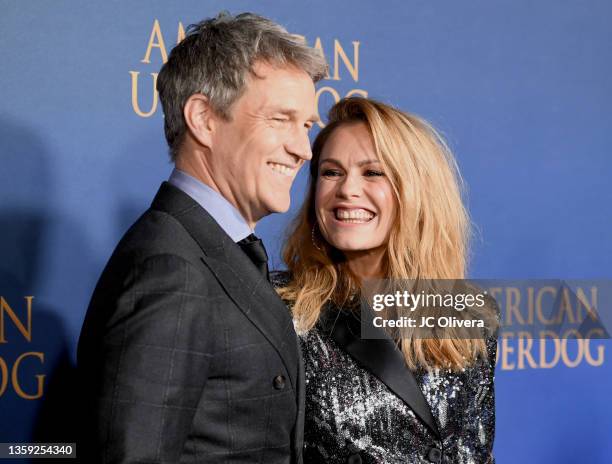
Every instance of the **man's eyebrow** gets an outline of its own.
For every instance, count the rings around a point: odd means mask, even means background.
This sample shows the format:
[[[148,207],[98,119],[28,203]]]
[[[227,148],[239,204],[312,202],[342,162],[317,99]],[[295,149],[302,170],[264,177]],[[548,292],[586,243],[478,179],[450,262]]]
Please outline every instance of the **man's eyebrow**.
[[[280,113],[289,116],[295,117],[298,113],[298,111],[293,109],[282,108],[278,107],[279,108],[274,108],[270,111],[273,113]],[[312,114],[307,120],[313,123],[317,123],[320,119],[318,115],[314,114]]]

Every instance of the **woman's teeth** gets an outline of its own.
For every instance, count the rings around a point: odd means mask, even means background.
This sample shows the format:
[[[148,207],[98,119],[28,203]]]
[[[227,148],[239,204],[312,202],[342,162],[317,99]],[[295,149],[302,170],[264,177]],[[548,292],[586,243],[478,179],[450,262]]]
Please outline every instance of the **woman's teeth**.
[[[269,165],[273,170],[279,173],[289,177],[293,176],[294,170],[284,165],[270,162]]]
[[[334,210],[336,219],[348,223],[363,223],[368,222],[375,216],[372,212],[362,209],[341,209],[339,208]]]

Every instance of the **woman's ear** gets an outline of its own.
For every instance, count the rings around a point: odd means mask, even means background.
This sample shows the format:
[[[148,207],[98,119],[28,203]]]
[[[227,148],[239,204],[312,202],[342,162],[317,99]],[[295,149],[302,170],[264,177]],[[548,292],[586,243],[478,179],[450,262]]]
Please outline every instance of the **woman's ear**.
[[[212,136],[215,126],[215,114],[209,102],[208,97],[202,94],[193,94],[188,99],[184,106],[183,111],[184,119],[189,131],[194,139],[202,145],[210,149],[212,144],[213,137]]]

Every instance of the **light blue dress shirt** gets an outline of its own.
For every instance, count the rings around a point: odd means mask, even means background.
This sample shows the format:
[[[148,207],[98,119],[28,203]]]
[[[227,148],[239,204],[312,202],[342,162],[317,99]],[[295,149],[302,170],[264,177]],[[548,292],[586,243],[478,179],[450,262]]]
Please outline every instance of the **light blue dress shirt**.
[[[207,211],[225,232],[236,242],[245,238],[253,232],[238,210],[226,199],[219,193],[204,183],[180,170],[175,168],[169,177],[168,182],[181,190],[188,195]]]

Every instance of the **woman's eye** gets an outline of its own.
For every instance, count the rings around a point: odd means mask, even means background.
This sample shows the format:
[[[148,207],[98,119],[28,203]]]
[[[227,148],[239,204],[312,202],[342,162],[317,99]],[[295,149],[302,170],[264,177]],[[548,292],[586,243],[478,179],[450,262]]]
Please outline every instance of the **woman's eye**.
[[[366,171],[365,175],[369,177],[376,176],[383,176],[385,175],[384,172],[375,170],[369,170],[367,171]]]
[[[341,175],[339,171],[331,169],[324,169],[321,173],[322,176],[327,177],[335,177]]]

